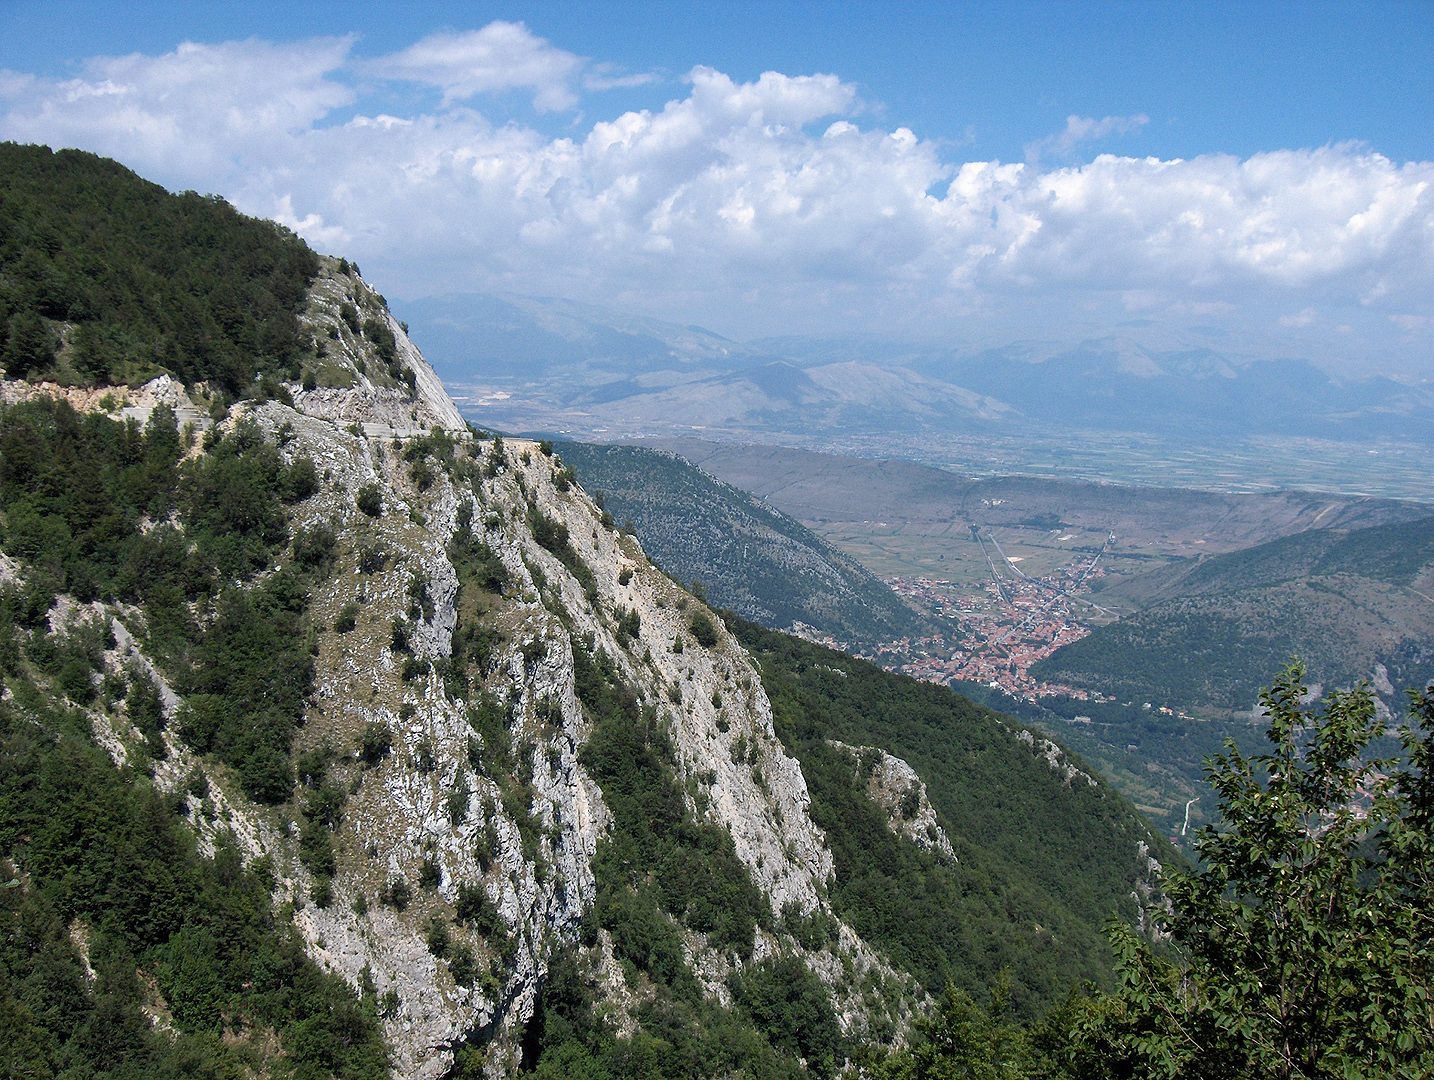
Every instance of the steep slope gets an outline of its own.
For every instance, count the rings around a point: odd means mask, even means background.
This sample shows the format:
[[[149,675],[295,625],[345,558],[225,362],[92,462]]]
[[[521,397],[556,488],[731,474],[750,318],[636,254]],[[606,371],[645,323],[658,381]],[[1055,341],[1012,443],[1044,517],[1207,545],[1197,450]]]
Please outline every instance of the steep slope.
[[[814,818],[826,833],[835,858],[832,909],[936,993],[948,980],[979,995],[1002,970],[1011,977],[1014,1008],[1038,1016],[1080,979],[1107,979],[1098,927],[1114,912],[1133,923],[1141,917],[1141,890],[1150,888],[1148,856],[1169,859],[1171,849],[1126,803],[1057,744],[947,689],[882,671],[873,664],[731,618],[736,635],[759,663],[783,744],[798,758],[811,786]],[[852,771],[881,787],[880,777],[907,772],[896,804],[850,784]],[[913,844],[898,838],[916,828],[928,796],[933,819]]]
[[[930,632],[929,620],[918,614],[868,571],[812,534],[804,526],[732,486],[721,483],[673,454],[639,447],[559,442],[558,450],[588,490],[602,492],[606,508],[619,522],[630,522],[648,555],[681,581],[700,580],[711,602],[764,625],[819,634],[858,647]]]
[[[382,299],[346,261],[312,255],[312,273],[292,315],[295,350],[277,365],[243,352],[234,383],[177,364],[150,381],[86,378],[75,363],[81,313],[35,313],[54,351],[3,386],[0,428],[0,855],[7,873],[3,1049],[40,1076],[85,1060],[96,1076],[245,1070],[353,1077],[505,1075],[529,1067],[548,1074],[831,1076],[861,1042],[899,1039],[946,976],[978,989],[1028,939],[1054,959],[1020,968],[1023,1009],[1039,1011],[1072,975],[1109,975],[1094,923],[1147,883],[1151,849],[1128,807],[1040,736],[944,697],[930,716],[962,724],[965,740],[900,750],[909,682],[883,683],[879,723],[860,723],[861,700],[832,701],[830,729],[778,733],[769,685],[783,702],[809,655],[764,638],[759,663],[712,610],[664,575],[540,444],[476,437]],[[979,927],[913,953],[844,888],[841,869],[875,826],[882,841],[862,880],[889,894],[934,876],[924,916],[934,926],[948,897]],[[1022,787],[1012,804],[1091,825],[1093,884],[1072,902],[1034,871],[1049,840],[1040,814],[971,815],[955,789],[998,803],[1008,783]],[[822,770],[820,801],[809,790],[803,760]],[[42,1009],[49,986],[64,990],[65,1010]],[[233,211],[201,199],[218,221]]]

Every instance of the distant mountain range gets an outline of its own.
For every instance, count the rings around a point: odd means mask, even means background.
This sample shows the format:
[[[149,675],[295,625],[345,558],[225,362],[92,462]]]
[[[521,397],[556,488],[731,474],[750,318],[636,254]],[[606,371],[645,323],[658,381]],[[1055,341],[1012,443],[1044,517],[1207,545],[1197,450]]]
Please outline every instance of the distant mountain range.
[[[559,299],[463,294],[414,300],[402,306],[414,334],[462,405],[496,426],[564,431],[576,436],[691,433],[694,429],[743,437],[857,432],[962,431],[1009,434],[1050,429],[1153,433],[1201,439],[1259,435],[1305,436],[1326,439],[1419,439],[1434,436],[1434,388],[1384,378],[1338,379],[1301,359],[1247,360],[1205,348],[1157,349],[1123,336],[1084,341],[1018,343],[975,353],[875,339],[771,338],[741,343],[699,327],[639,318]]]

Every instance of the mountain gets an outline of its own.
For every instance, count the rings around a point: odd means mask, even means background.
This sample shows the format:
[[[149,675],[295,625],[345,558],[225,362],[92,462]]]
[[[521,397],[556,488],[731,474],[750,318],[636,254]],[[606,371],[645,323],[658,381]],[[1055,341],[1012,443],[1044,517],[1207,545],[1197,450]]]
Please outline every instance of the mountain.
[[[626,316],[563,299],[477,294],[456,294],[409,300],[403,306],[405,316],[420,332],[435,360],[435,368],[447,381],[458,383],[496,379],[532,380],[561,376],[572,386],[664,371],[699,370],[703,376],[766,362],[774,357],[698,327],[677,325],[653,319]]]
[[[1249,359],[1197,345],[1145,344],[1133,337],[1018,343],[972,352],[943,345],[865,338],[781,337],[736,342],[710,331],[551,298],[452,294],[407,301],[402,307],[464,409],[477,423],[510,429],[562,431],[582,438],[689,435],[695,430],[744,439],[822,440],[881,437],[888,456],[912,430],[940,436],[1049,437],[1053,429],[1064,432],[1139,433],[1173,442],[1212,444],[1262,437],[1372,442],[1429,439],[1434,433],[1434,388],[1382,377],[1338,378],[1299,358]]]
[[[1294,655],[1306,661],[1313,684],[1345,687],[1361,680],[1372,681],[1393,713],[1403,711],[1393,686],[1425,685],[1434,673],[1434,518],[1355,530],[1322,528],[1167,570],[1142,584],[1143,609],[1060,649],[1036,666],[1040,676],[1119,697],[1190,709],[1235,711],[1251,709],[1266,678],[1253,673],[1272,672]]]
[[[8,310],[0,426],[0,962],[1,1061],[13,1075],[503,1075],[834,1076],[846,1061],[907,1036],[947,981],[976,994],[1008,974],[1017,1015],[1037,1018],[1081,980],[1112,983],[1111,957],[1098,929],[1108,915],[1141,925],[1165,845],[1127,803],[1056,742],[959,696],[715,613],[654,566],[541,443],[474,433],[383,299],[351,266],[214,200],[165,195],[113,163],[71,151],[5,146],[5,229],[0,268]],[[93,341],[118,343],[103,368],[83,363]],[[52,282],[89,298],[60,308]]]
[[[819,538],[796,521],[738,489],[715,479],[674,454],[649,448],[558,442],[558,452],[588,490],[602,493],[605,506],[619,522],[630,522],[646,553],[680,581],[700,580],[710,602],[765,626],[813,633],[857,647],[932,632],[931,620],[912,609],[869,571]]]
[[[928,358],[915,365],[916,370],[965,385],[976,392],[1017,404],[1026,420],[1095,430],[1176,433],[1193,438],[1262,435],[1299,435],[1330,439],[1427,438],[1434,422],[1434,391],[1427,387],[1405,385],[1386,378],[1340,379],[1298,359],[1240,361],[1210,349],[1154,350],[1119,337],[1051,347],[1015,345],[960,359]]]

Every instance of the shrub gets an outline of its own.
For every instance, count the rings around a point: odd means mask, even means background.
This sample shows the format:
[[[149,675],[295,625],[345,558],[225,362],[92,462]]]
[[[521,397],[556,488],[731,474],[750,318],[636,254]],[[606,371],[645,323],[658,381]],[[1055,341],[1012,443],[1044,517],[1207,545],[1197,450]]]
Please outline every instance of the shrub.
[[[448,925],[441,917],[434,916],[430,920],[426,929],[425,938],[428,949],[435,957],[443,958],[448,953],[451,943]]]
[[[442,883],[443,876],[441,865],[435,857],[431,856],[425,858],[421,866],[419,882],[421,888],[429,891],[436,890]]]
[[[507,925],[481,886],[462,883],[459,887],[455,909],[458,919],[471,927],[485,939],[505,936],[508,931]]]
[[[471,986],[476,975],[477,971],[472,950],[465,945],[458,945],[452,949],[452,953],[449,963],[449,970],[456,984],[465,987]]]
[[[705,613],[696,610],[689,619],[689,628],[694,639],[699,645],[708,648],[715,646],[718,641],[718,634],[712,622]]]
[[[283,469],[280,480],[281,493],[287,502],[298,502],[306,499],[319,492],[319,481],[317,469],[311,458],[301,457],[296,459]]]
[[[368,516],[374,518],[379,517],[383,511],[383,500],[381,491],[377,484],[369,484],[362,487],[357,494],[355,504],[359,510]]]
[[[411,898],[410,886],[405,878],[400,875],[390,880],[383,895],[384,902],[401,913],[407,908]]]
[[[392,732],[387,725],[377,721],[370,721],[365,724],[360,737],[359,751],[361,759],[367,766],[376,766],[391,752],[393,744]]]

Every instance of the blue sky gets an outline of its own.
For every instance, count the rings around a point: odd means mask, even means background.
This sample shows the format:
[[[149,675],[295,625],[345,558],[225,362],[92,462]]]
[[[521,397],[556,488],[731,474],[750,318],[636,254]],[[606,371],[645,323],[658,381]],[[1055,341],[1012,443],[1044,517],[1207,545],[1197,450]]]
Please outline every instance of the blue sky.
[[[944,340],[973,348],[1023,337],[1075,338],[1121,332],[1167,348],[1209,344],[1235,356],[1306,355],[1334,368],[1428,373],[1434,348],[1434,5],[962,4],[81,4],[0,2],[0,135],[109,153],[169,187],[219,191],[247,211],[284,219],[321,248],[352,254],[392,297],[470,290],[548,293],[712,327],[733,336],[834,331]]]
[[[924,138],[952,139],[976,155],[1019,161],[1026,145],[1062,127],[1066,116],[1149,115],[1152,123],[1135,137],[1110,143],[1121,152],[1174,158],[1221,151],[1243,156],[1263,150],[1359,141],[1397,160],[1434,159],[1434,11],[1432,3],[1261,4],[1133,3],[682,3],[118,3],[0,2],[7,28],[0,36],[0,67],[61,75],[86,55],[166,51],[182,40],[215,41],[255,36],[273,39],[356,33],[359,55],[384,53],[439,29],[476,29],[496,19],[520,21],[561,48],[636,72],[662,72],[664,83],[610,95],[610,108],[660,107],[683,74],[702,63],[745,81],[771,69],[793,74],[829,71],[857,84],[889,122],[904,124]],[[517,115],[529,116],[517,96],[505,104]]]

